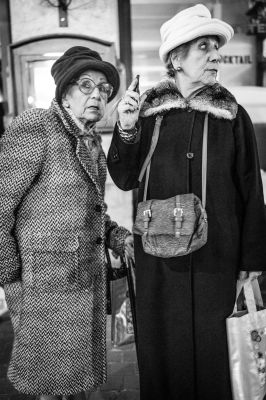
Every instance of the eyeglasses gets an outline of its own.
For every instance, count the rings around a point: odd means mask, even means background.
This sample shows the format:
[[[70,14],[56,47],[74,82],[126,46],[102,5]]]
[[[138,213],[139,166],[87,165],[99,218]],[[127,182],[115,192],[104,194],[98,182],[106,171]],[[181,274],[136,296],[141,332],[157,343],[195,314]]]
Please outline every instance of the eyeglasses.
[[[105,99],[109,99],[111,96],[113,92],[113,86],[110,84],[106,82],[100,83],[96,85],[92,79],[86,78],[87,79],[82,79],[78,81],[74,82],[74,83],[78,85],[79,89],[83,94],[88,95],[92,93],[96,87],[97,87],[100,93],[100,96]]]

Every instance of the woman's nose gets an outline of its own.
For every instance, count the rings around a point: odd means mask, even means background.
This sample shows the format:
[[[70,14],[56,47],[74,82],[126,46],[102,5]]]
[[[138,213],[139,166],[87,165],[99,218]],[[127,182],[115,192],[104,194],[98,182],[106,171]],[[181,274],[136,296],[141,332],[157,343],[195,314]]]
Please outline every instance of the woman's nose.
[[[100,99],[101,95],[100,97],[100,91],[98,87],[96,85],[91,93],[90,97],[93,98]]]
[[[218,62],[216,63],[220,62],[221,58],[221,56],[218,50],[214,48],[210,53],[209,58],[211,62]]]

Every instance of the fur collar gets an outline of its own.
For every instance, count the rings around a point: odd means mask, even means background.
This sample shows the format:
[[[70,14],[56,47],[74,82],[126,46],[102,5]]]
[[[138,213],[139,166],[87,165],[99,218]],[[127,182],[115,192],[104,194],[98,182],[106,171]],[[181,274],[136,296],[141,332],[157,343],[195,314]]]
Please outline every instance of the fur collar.
[[[145,92],[147,96],[141,108],[141,116],[146,117],[169,111],[171,109],[185,109],[189,108],[195,110],[208,113],[216,118],[233,120],[236,116],[238,107],[236,100],[232,94],[218,83],[212,86],[206,86],[198,91],[189,98],[185,99],[178,90],[174,81],[169,79],[165,79],[160,82],[153,88]]]

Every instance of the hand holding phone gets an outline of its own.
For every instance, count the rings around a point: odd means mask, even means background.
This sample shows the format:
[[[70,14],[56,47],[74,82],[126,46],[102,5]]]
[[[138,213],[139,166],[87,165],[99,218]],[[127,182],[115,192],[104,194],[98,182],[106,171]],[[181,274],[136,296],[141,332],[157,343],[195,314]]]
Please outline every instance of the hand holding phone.
[[[140,75],[136,75],[136,76],[131,83],[127,90],[125,94],[122,98],[118,106],[118,111],[120,124],[123,130],[130,130],[134,128],[139,116],[140,100],[139,81]]]

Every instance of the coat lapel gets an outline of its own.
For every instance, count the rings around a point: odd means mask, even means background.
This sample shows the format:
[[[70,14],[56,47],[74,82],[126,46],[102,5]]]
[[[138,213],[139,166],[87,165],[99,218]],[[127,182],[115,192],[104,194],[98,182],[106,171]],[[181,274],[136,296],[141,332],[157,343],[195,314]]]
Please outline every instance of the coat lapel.
[[[106,159],[103,150],[101,149],[99,154],[98,165],[98,173],[97,173],[94,162],[91,156],[91,154],[79,133],[79,128],[63,108],[58,104],[56,100],[53,100],[51,107],[52,110],[59,116],[63,123],[66,130],[70,135],[75,137],[76,141],[76,155],[81,165],[92,181],[95,185],[98,192],[102,198],[104,194],[104,190],[106,175]]]
[[[106,168],[107,163],[105,154],[103,150],[100,151],[98,162],[98,175],[99,183],[103,194],[104,196],[105,188],[106,177],[107,171],[107,166]]]
[[[99,194],[103,196],[102,184],[101,186],[100,178],[97,173],[96,168],[92,159],[91,155],[82,138],[81,137],[77,137],[77,141],[76,152],[77,157],[85,171],[89,176],[92,181],[95,185]],[[101,160],[98,160],[98,167],[99,165],[99,161]]]

